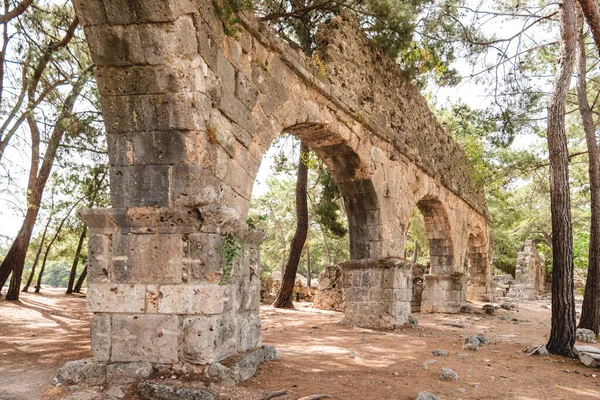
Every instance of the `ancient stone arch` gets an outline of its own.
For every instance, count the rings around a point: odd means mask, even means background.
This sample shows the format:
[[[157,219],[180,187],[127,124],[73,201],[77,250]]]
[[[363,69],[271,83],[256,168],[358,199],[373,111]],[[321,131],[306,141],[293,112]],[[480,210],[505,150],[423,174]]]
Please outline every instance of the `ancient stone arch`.
[[[465,270],[470,227],[478,226],[489,235],[487,207],[482,191],[474,185],[464,153],[435,119],[422,96],[389,58],[364,36],[352,14],[344,13],[319,30],[317,54],[310,58],[278,38],[250,14],[241,15],[239,25],[219,19],[213,3],[207,0],[74,0],[75,7],[86,34],[93,60],[108,137],[112,208],[80,211],[79,215],[90,228],[87,307],[93,314],[92,347],[96,360],[111,363],[135,362],[209,364],[260,346],[259,291],[259,245],[264,235],[246,224],[252,185],[263,155],[276,136],[288,131],[306,142],[325,161],[343,195],[349,215],[351,252],[344,288],[354,290],[354,310],[392,328],[410,320],[410,273],[403,261],[407,222],[415,205],[425,213],[435,262],[423,295],[423,311],[458,311],[465,300],[466,286]],[[232,245],[240,256],[228,260],[219,250]]]

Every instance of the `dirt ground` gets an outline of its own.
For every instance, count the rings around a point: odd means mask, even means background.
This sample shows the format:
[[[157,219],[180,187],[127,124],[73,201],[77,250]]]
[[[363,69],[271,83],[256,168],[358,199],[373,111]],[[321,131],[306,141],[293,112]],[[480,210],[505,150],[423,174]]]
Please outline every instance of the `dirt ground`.
[[[533,302],[519,302],[518,311],[497,310],[494,316],[470,314],[452,315],[439,314],[419,315],[419,329],[407,328],[391,332],[349,327],[340,324],[341,313],[317,310],[306,303],[299,303],[296,310],[276,310],[264,305],[261,310],[263,325],[263,343],[277,346],[281,361],[263,364],[254,378],[243,383],[225,397],[243,399],[259,398],[272,391],[287,389],[288,395],[277,399],[295,400],[303,396],[322,393],[331,395],[333,399],[414,399],[419,391],[429,391],[445,399],[600,399],[600,371],[583,366],[579,361],[553,356],[528,356],[524,349],[547,342],[550,317],[549,300]],[[0,400],[28,400],[39,399],[43,391],[49,387],[57,370],[65,361],[89,357],[89,316],[85,311],[85,300],[80,296],[65,296],[62,290],[45,290],[43,295],[23,294],[20,304],[0,300]],[[464,336],[483,332],[492,341],[477,352],[462,349]],[[441,368],[450,368],[458,373],[458,381],[445,382],[438,379]],[[450,354],[442,358],[431,353],[437,349],[445,350]],[[471,304],[473,311],[480,311],[481,304]]]

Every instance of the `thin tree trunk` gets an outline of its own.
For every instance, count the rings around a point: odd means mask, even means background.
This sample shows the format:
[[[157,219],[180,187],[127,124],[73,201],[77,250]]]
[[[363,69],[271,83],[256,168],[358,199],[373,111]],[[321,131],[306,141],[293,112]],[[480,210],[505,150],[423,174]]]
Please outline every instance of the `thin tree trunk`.
[[[589,157],[589,174],[591,201],[591,217],[588,270],[581,315],[579,327],[592,330],[598,335],[600,327],[600,153],[595,135],[595,126],[591,109],[587,96],[586,77],[586,60],[585,38],[582,27],[579,34],[578,47],[578,80],[577,89],[579,108],[583,123]]]
[[[41,136],[32,110],[27,116],[31,136],[32,154],[27,196],[28,206],[26,217],[21,228],[6,257],[0,266],[0,283],[4,283],[12,271],[11,282],[6,296],[6,300],[18,300],[24,264],[31,236],[41,203],[42,195],[51,172],[56,154],[63,136],[69,127],[67,123],[72,115],[74,105],[90,75],[92,68],[88,67],[80,76],[78,80],[74,83],[71,91],[65,100],[53,131],[50,138],[40,168],[40,156],[39,149]],[[33,101],[33,95],[30,95],[30,100]]]
[[[277,308],[293,308],[292,296],[299,262],[307,236],[308,230],[308,215],[307,192],[308,168],[304,161],[309,151],[308,145],[301,143],[297,174],[296,195],[296,213],[297,221],[295,233],[290,246],[289,256],[282,279],[282,284],[275,300],[273,306]]]
[[[412,258],[412,263],[416,263],[418,259],[418,252],[419,244],[417,240],[415,240],[414,243],[414,248]]]
[[[560,56],[548,110],[547,135],[549,154],[553,252],[552,317],[550,338],[546,346],[550,353],[574,358],[575,326],[575,314],[573,272],[574,268],[570,194],[569,188],[568,152],[565,128],[565,112],[567,93],[569,88],[575,55],[577,28],[575,0],[564,0],[560,11],[561,35]]]
[[[323,239],[324,246],[326,251],[327,261],[328,259],[328,264],[330,264],[332,263],[330,251],[327,240],[325,229],[324,229],[322,224],[320,223],[319,222],[319,227],[321,231]]]
[[[279,220],[277,219],[273,209],[270,203],[267,202],[271,216],[273,219],[279,230],[282,249],[282,255],[281,268],[282,278],[285,271],[285,264],[287,256],[286,253],[286,245],[284,231],[282,226]]]
[[[67,289],[66,294],[71,294],[73,291],[73,286],[75,282],[76,273],[79,260],[84,241],[87,233],[87,227],[88,226],[84,225],[82,232],[80,236],[77,248],[75,254],[71,270]]]
[[[311,267],[310,250],[310,246],[307,245],[306,248],[306,253],[307,273],[307,287],[311,288]]]
[[[78,279],[76,284],[73,290],[74,293],[80,293],[83,283],[85,280],[87,276],[87,264],[86,264],[79,278]]]
[[[46,236],[50,223],[52,219],[52,214],[50,214],[48,218],[48,222],[46,224],[41,238],[39,247],[37,251],[36,250],[36,255],[34,261],[31,272],[28,279],[26,284],[22,290],[22,292],[28,292],[30,286],[33,280],[36,268],[38,264],[40,255],[45,241]]]
[[[73,204],[64,217],[61,221],[58,227],[46,249],[41,267],[35,288],[35,293],[40,293],[42,279],[46,264],[49,253],[53,244],[58,237],[66,221],[75,207],[83,200],[83,196]]]
[[[598,0],[577,0],[580,6],[583,14],[592,34],[596,47],[600,55],[600,5]]]

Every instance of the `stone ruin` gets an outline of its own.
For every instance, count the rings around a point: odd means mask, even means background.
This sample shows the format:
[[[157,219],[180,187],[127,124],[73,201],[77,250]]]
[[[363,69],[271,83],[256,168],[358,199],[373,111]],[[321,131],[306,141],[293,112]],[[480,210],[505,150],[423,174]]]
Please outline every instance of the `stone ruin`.
[[[343,293],[342,270],[340,266],[334,264],[332,265],[326,265],[324,270],[319,274],[318,281],[318,290],[314,299],[314,307],[325,310],[343,311]]]
[[[508,298],[516,298],[528,300],[535,300],[538,294],[545,290],[546,266],[542,255],[538,253],[536,247],[530,238],[525,243],[523,251],[518,253],[516,266],[514,283],[510,287],[506,295]]]
[[[312,302],[314,298],[317,291],[315,287],[309,287],[306,277],[300,274],[296,274],[296,279],[292,293],[292,297],[294,301],[303,301]],[[274,300],[281,286],[282,280],[282,275],[281,271],[275,271],[271,274],[272,286],[271,291],[268,297]]]
[[[458,312],[468,297],[488,295],[491,276],[489,215],[482,190],[475,185],[464,151],[438,123],[417,88],[406,79],[398,67],[362,33],[358,21],[347,11],[320,28],[315,56],[310,58],[277,37],[272,30],[248,13],[241,13],[231,36],[216,12],[224,4],[205,0],[74,0],[75,9],[90,46],[106,129],[110,168],[111,208],[79,211],[79,217],[90,227],[87,308],[94,314],[91,331],[95,362],[115,366],[144,362],[161,368],[189,365],[202,367],[261,347],[259,308],[259,247],[264,235],[246,224],[252,188],[263,156],[276,136],[289,132],[307,144],[326,164],[342,194],[349,221],[350,261],[340,265],[351,272],[342,289],[351,299],[346,319],[359,325],[372,320],[390,328],[411,320],[411,296],[406,290],[412,283],[410,268],[402,261],[409,219],[415,206],[423,213],[428,234],[431,268],[424,278],[421,312]]]

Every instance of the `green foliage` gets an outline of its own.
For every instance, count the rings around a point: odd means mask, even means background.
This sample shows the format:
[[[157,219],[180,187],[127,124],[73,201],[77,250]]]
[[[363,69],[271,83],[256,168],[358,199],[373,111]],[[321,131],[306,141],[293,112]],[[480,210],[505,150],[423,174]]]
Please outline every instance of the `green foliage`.
[[[253,4],[252,0],[224,0],[221,5],[214,1],[215,12],[220,20],[223,22],[224,32],[227,36],[231,36],[237,38],[237,35],[242,32],[241,24],[241,20],[237,14],[242,11],[253,10]]]
[[[217,249],[222,259],[222,274],[219,283],[221,285],[225,284],[231,276],[235,261],[242,256],[244,240],[236,233],[227,233],[224,237],[222,242]]]

